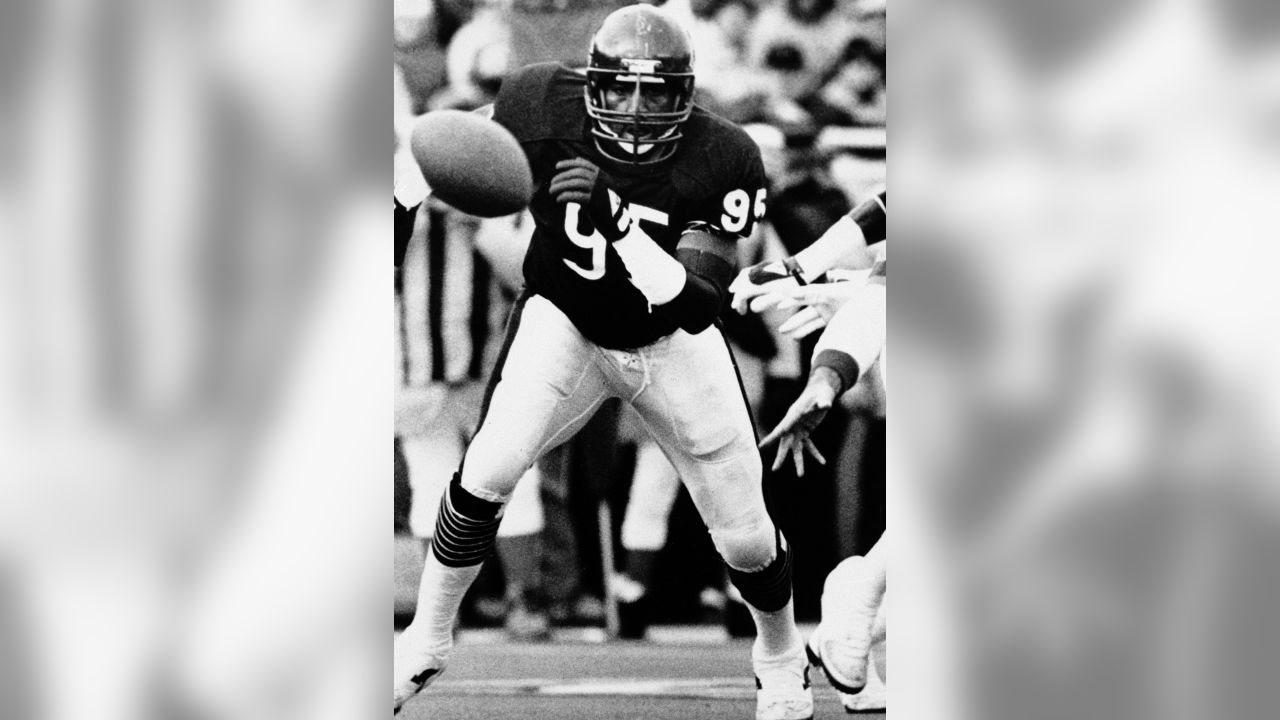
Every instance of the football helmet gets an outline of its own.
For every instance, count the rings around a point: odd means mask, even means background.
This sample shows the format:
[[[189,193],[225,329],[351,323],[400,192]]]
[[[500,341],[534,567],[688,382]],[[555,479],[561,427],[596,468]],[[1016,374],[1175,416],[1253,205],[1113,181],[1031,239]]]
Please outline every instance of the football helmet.
[[[694,84],[692,44],[687,33],[677,21],[663,11],[648,5],[633,5],[611,12],[594,35],[590,51],[585,92],[586,108],[591,120],[590,131],[600,152],[614,161],[632,164],[653,164],[670,158],[682,136],[681,127],[692,113]]]

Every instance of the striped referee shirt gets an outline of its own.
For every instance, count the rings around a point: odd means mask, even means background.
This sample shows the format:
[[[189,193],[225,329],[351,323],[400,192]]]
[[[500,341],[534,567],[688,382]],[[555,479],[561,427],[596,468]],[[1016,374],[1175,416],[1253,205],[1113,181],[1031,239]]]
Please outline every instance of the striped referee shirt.
[[[397,272],[398,357],[401,385],[416,388],[431,383],[459,383],[484,379],[500,351],[504,325],[514,296],[499,285],[489,264],[476,249],[474,241],[479,222],[474,218],[429,202],[419,208],[410,242]]]

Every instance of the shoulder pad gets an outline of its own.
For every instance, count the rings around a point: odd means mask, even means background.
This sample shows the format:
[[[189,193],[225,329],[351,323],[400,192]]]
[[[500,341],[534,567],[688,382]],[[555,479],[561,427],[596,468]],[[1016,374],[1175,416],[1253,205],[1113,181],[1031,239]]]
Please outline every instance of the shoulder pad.
[[[758,147],[746,132],[736,125],[696,106],[695,111],[688,121],[682,143],[686,143],[686,151],[680,154],[673,169],[673,177],[678,183],[682,180],[704,191],[712,191],[754,174],[761,161]]]
[[[521,68],[511,73],[504,81],[494,104],[493,119],[506,127],[521,142],[554,139],[577,140],[581,138],[586,115],[583,90],[585,79],[559,63],[539,63]]]

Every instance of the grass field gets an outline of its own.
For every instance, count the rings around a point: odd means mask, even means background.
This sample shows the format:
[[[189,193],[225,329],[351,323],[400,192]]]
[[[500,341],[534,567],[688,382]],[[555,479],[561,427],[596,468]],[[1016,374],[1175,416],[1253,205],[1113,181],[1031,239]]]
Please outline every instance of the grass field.
[[[406,705],[399,717],[409,720],[492,720],[503,719],[540,720],[687,720],[748,720],[755,717],[755,688],[750,661],[750,640],[727,640],[712,628],[656,629],[650,642],[601,642],[589,632],[558,633],[553,643],[509,643],[499,631],[462,632],[447,672],[429,689]],[[884,718],[884,713],[846,714],[834,690],[817,671],[813,678],[816,705],[815,718]]]

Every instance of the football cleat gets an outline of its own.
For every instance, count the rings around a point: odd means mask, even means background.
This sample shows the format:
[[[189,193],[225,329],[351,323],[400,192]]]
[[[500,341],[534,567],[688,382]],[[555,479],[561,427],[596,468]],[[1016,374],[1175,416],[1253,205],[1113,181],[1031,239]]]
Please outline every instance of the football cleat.
[[[876,671],[873,665],[868,669],[866,686],[858,694],[838,693],[846,713],[851,714],[878,712],[885,712],[887,708],[887,689],[884,682]]]
[[[402,634],[395,642],[395,652],[393,664],[393,715],[397,715],[405,703],[435,681],[444,671],[447,658],[448,647],[441,652],[427,653],[416,647]]]
[[[756,720],[813,720],[813,697],[808,674],[808,668],[803,647],[797,647],[794,651],[773,659],[765,660],[753,658],[757,689],[757,705]]]
[[[643,585],[624,573],[612,575],[610,582],[617,600],[618,622],[618,638],[628,640],[644,640],[650,621],[650,600]]]
[[[630,602],[618,602],[618,608],[619,628],[618,637],[625,640],[642,640],[646,638],[648,628],[650,624],[650,602],[648,596],[642,596],[638,599]]]
[[[867,683],[867,667],[870,648],[872,623],[857,613],[848,624],[843,624],[839,627],[827,619],[818,625],[806,646],[809,663],[823,670],[831,685],[842,693],[855,694],[861,691]]]

